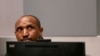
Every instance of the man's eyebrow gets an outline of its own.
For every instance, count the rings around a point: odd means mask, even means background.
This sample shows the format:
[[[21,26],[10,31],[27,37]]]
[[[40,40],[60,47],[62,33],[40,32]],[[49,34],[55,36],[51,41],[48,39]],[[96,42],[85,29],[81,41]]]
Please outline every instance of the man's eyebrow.
[[[16,28],[16,29],[21,28],[23,27],[19,26],[17,27]]]
[[[33,24],[29,24],[26,26],[36,26]]]
[[[16,29],[24,26],[18,25],[15,26]]]
[[[35,26],[33,25],[26,25],[29,26]]]
[[[26,26],[27,28],[30,27],[35,28],[35,26],[33,25],[28,25]]]

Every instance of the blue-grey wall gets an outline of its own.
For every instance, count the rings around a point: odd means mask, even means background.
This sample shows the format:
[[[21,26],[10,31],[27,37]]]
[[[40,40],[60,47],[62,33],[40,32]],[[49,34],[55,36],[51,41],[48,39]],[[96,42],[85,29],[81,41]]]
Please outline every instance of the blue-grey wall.
[[[67,36],[71,35],[69,36],[78,35],[97,35],[97,24],[96,20],[97,22],[96,7],[96,0],[24,0],[24,14],[31,14],[35,15],[39,18],[42,23],[42,25],[44,28],[44,36]]]

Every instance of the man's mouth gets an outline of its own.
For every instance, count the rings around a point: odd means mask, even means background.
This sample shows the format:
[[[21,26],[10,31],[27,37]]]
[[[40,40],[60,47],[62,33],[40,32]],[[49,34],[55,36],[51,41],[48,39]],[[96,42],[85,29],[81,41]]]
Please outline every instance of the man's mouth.
[[[27,39],[25,38],[20,41],[27,42],[32,41],[32,39]]]
[[[25,42],[29,42],[31,40],[22,40]]]

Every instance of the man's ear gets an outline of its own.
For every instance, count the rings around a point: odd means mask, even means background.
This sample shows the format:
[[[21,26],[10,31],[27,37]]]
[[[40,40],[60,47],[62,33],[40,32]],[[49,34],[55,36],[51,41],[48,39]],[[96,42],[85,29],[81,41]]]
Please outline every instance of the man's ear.
[[[40,30],[40,34],[42,38],[43,31],[43,28],[41,26]]]
[[[43,28],[41,26],[40,31],[42,34],[43,32]]]

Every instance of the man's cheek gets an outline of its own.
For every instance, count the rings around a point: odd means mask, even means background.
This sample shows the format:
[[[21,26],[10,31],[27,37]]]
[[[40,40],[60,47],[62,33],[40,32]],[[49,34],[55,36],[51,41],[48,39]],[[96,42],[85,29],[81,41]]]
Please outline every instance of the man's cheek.
[[[34,38],[38,36],[38,33],[34,32],[31,32],[30,35],[33,39]]]
[[[19,34],[15,35],[18,37],[21,37],[21,35]]]
[[[37,33],[37,31],[30,31],[29,34],[32,35],[36,35]]]
[[[16,36],[18,39],[22,38],[22,34],[16,34]]]

